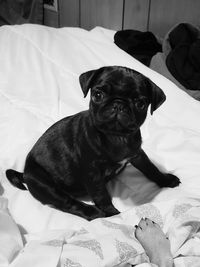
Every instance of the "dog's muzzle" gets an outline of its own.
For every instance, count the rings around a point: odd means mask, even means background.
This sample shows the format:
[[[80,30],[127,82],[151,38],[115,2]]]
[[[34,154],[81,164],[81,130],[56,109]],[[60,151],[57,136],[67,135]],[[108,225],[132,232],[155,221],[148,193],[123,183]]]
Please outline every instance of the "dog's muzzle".
[[[114,119],[114,120],[119,122],[121,124],[125,126],[130,120],[130,116],[131,112],[130,108],[127,103],[119,100],[115,101],[114,101],[110,107],[110,119]]]
[[[104,130],[110,131],[117,134],[118,133],[127,134],[125,133],[130,133],[135,127],[134,115],[131,113],[133,113],[127,102],[119,100],[115,100],[106,107],[106,109],[104,106],[104,111],[105,112],[101,113],[101,118],[103,123],[106,128]]]
[[[116,101],[112,104],[111,109],[111,110],[114,114],[119,115],[117,114],[122,114],[126,113],[127,114],[129,110],[129,109],[125,104],[124,102],[120,101]]]

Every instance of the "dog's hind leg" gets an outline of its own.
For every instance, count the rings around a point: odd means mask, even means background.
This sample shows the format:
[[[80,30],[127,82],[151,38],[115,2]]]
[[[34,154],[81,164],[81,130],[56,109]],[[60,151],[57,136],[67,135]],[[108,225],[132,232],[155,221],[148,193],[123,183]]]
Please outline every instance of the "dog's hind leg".
[[[88,220],[90,220],[101,217],[105,217],[105,214],[99,209],[95,206],[93,205],[89,205],[78,200],[72,197],[68,192],[64,193],[64,192],[57,189],[56,186],[49,186],[49,184],[47,188],[46,184],[42,183],[39,181],[30,177],[26,177],[27,181],[28,180],[27,184],[30,192],[34,197],[42,203],[48,205],[64,212],[67,212],[84,218]]]
[[[56,170],[54,172],[45,168],[41,165],[33,158],[29,156],[29,157],[25,165],[24,174],[24,180],[31,194],[38,200],[42,203],[53,207],[64,212],[67,212],[84,218],[90,220],[101,217],[105,217],[105,214],[100,209],[93,205],[89,205],[78,200],[71,195],[71,189],[70,185],[66,186],[67,185],[62,184],[60,179],[56,177],[57,175]]]

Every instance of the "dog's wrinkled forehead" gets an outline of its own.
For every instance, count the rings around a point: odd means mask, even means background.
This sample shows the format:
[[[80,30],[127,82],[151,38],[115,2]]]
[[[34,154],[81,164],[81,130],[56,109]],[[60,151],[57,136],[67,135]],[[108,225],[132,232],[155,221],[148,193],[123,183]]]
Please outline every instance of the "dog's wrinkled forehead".
[[[99,74],[93,82],[92,88],[93,87],[97,87],[110,94],[129,94],[137,96],[138,94],[142,94],[146,95],[148,93],[146,89],[145,82],[146,77],[136,71],[125,68],[106,67],[100,74]]]

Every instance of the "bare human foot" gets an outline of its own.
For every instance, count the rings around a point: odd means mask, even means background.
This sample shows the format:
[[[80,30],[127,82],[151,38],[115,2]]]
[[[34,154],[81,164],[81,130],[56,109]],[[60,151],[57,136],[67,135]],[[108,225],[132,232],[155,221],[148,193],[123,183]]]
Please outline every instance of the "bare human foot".
[[[150,262],[155,264],[159,267],[173,267],[173,260],[170,249],[170,243],[168,239],[166,237],[159,225],[152,221],[152,220],[145,218],[146,219],[141,219],[138,225],[137,227],[136,225],[135,235],[138,240],[143,247],[146,253],[149,258]]]

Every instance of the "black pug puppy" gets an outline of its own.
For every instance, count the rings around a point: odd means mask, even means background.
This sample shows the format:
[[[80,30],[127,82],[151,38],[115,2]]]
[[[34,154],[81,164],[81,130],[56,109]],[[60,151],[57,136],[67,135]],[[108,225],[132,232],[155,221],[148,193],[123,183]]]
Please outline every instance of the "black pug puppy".
[[[25,184],[33,196],[44,204],[50,205],[60,210],[74,214],[90,220],[100,217],[110,216],[120,213],[113,205],[109,194],[105,184],[123,169],[127,162],[129,162],[138,169],[147,177],[161,187],[174,187],[180,184],[179,178],[171,174],[163,174],[157,168],[149,159],[141,147],[142,140],[141,139],[140,127],[146,118],[148,106],[151,105],[150,110],[151,114],[165,101],[166,97],[162,90],[150,80],[141,74],[129,68],[116,66],[110,66],[86,72],[79,76],[80,84],[85,97],[90,89],[91,96],[89,110],[67,117],[57,122],[46,131],[36,143],[26,158],[24,174],[10,169],[6,171],[7,178],[14,185],[23,190],[27,189],[23,184]],[[89,205],[77,199],[89,195],[95,205]]]

